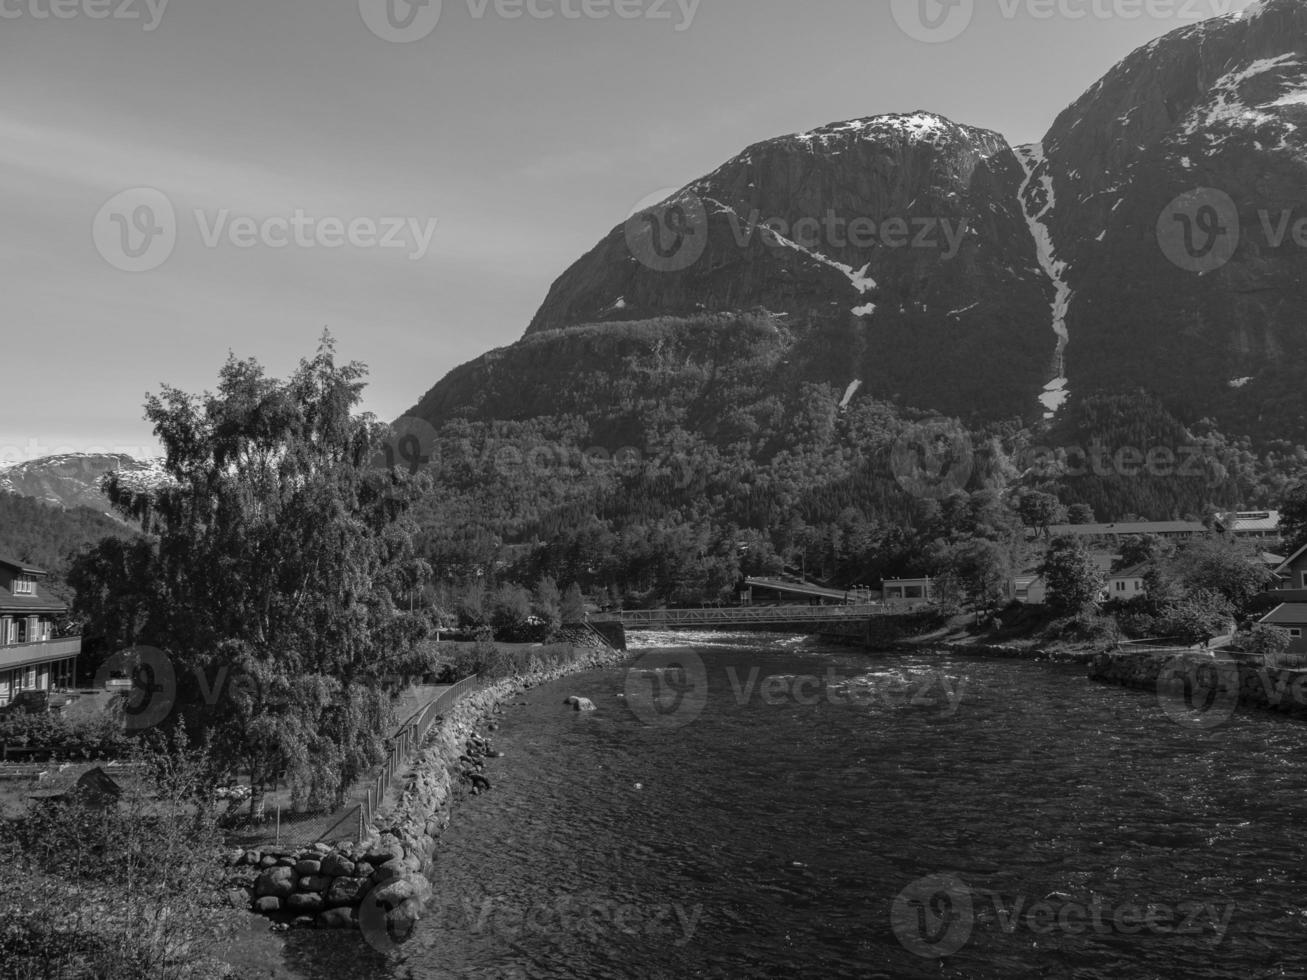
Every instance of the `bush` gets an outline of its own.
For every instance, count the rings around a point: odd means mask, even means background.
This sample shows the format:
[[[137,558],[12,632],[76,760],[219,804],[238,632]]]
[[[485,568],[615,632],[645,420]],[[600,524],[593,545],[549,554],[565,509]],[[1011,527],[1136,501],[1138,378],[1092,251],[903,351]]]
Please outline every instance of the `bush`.
[[[158,750],[138,756],[152,774],[143,784],[125,783],[120,803],[102,809],[82,800],[62,804],[30,805],[23,819],[0,822],[0,857],[7,871],[6,886],[0,898],[0,976],[19,978],[95,978],[99,980],[135,980],[146,977],[168,980],[205,980],[222,975],[214,957],[227,941],[226,934],[245,914],[222,908],[216,892],[223,875],[222,843],[204,793],[209,766],[202,755],[175,743],[171,754]]]
[[[1050,638],[1072,643],[1085,643],[1106,646],[1116,645],[1122,638],[1121,630],[1114,618],[1088,613],[1081,613],[1076,615],[1057,620],[1050,624],[1047,634]]]

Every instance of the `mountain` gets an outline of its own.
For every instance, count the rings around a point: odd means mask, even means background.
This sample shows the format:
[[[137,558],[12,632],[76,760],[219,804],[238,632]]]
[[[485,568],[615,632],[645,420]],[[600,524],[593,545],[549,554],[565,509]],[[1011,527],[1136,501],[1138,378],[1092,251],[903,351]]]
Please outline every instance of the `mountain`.
[[[541,574],[613,586],[633,595],[692,598],[746,565],[759,572],[796,561],[846,584],[898,573],[922,574],[930,544],[983,529],[995,541],[1007,534],[996,501],[1005,489],[1034,487],[1095,508],[1100,519],[1197,517],[1211,508],[1272,507],[1307,459],[1302,367],[1307,361],[1307,0],[1264,0],[1244,12],[1177,30],[1128,56],[1058,117],[1040,144],[1012,147],[1001,136],[923,111],[853,120],[755,144],[704,177],[639,209],[558,277],[520,341],[456,368],[424,395],[406,420],[441,479],[422,519],[433,563],[452,576],[509,563],[522,582]],[[1075,461],[1099,447],[1147,452],[1156,448],[1199,465],[1145,473],[1081,468]],[[966,505],[948,494],[969,489]]]
[[[1264,0],[1239,15],[1215,18],[1174,32],[1131,54],[1057,118],[1041,145],[1023,150],[1047,209],[1042,219],[1055,250],[1060,291],[1066,296],[1067,366],[1075,391],[1148,389],[1184,418],[1214,417],[1229,431],[1261,437],[1303,439],[1307,434],[1300,372],[1307,349],[1307,233],[1307,103],[1307,4],[1300,0]]]
[[[138,473],[143,480],[157,479],[160,471],[154,461],[143,461],[121,454],[72,453],[46,457],[0,469],[0,491],[31,497],[61,508],[84,507],[102,514],[109,512],[108,503],[98,489],[100,478],[110,471]]]
[[[1013,148],[1000,136],[925,112],[860,119],[756,144],[714,171],[620,224],[557,279],[526,331],[520,358],[511,347],[456,370],[421,401],[414,413],[435,425],[448,418],[522,418],[567,395],[565,364],[582,362],[605,325],[748,314],[769,317],[784,340],[782,383],[815,382],[975,421],[1016,416],[1034,422],[1077,393],[1151,391],[1182,419],[1214,418],[1230,431],[1259,438],[1307,439],[1307,419],[1296,369],[1307,347],[1307,196],[1307,0],[1263,0],[1240,15],[1218,17],[1171,33],[1130,55],[1059,116],[1041,144]],[[500,402],[466,382],[495,373]]]

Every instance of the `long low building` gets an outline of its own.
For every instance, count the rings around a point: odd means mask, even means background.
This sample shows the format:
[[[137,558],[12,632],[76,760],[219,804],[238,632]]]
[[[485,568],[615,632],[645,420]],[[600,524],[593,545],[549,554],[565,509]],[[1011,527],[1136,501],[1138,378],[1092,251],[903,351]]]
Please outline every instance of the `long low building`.
[[[55,619],[67,612],[67,606],[59,599],[45,595],[41,589],[49,573],[24,562],[0,556],[0,707],[6,706],[22,691],[48,691],[72,686],[75,678],[76,660],[82,650],[80,637],[54,639]]]
[[[1117,541],[1124,537],[1148,535],[1171,539],[1186,539],[1200,537],[1214,531],[1228,533],[1238,538],[1274,540],[1279,537],[1280,515],[1278,511],[1256,511],[1222,515],[1211,530],[1200,521],[1152,521],[1054,525],[1047,529],[1051,537],[1068,536]]]

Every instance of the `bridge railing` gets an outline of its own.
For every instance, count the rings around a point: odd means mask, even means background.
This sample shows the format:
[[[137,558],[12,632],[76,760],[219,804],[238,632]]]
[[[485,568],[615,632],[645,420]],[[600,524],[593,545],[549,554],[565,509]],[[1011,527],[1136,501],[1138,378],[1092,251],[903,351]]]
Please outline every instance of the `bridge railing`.
[[[864,619],[873,616],[886,614],[891,611],[882,604],[859,604],[835,606],[814,606],[810,605],[717,607],[625,611],[601,619],[621,622],[627,628],[676,627],[700,625],[743,625],[761,623],[828,622]]]

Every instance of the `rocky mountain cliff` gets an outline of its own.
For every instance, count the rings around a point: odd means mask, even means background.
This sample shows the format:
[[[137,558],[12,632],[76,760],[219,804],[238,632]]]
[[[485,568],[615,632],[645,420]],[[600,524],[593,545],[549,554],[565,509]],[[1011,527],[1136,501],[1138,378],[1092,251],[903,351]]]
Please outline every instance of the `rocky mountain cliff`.
[[[1262,438],[1307,438],[1307,418],[1296,371],[1307,346],[1307,221],[1304,133],[1307,125],[1307,0],[1264,0],[1245,12],[1180,29],[1130,55],[1063,113],[1040,145],[1012,148],[1000,136],[923,112],[855,120],[755,145],[711,174],[633,215],[558,278],[529,327],[522,357],[500,352],[457,370],[425,397],[414,413],[437,425],[451,418],[523,419],[568,387],[566,362],[577,363],[604,326],[718,316],[763,316],[782,338],[774,384],[825,383],[839,390],[968,418],[1041,417],[1073,395],[1142,388],[1156,393],[1183,418],[1215,417],[1229,430]],[[484,380],[493,375],[501,398],[487,396]]]
[[[1172,33],[1133,53],[1058,117],[1041,146],[1024,150],[1052,202],[1045,217],[1067,300],[1068,370],[1076,391],[1142,388],[1158,393],[1184,417],[1214,416],[1230,431],[1302,439],[1306,433],[1300,370],[1307,348],[1307,120],[1307,4],[1300,0],[1265,0],[1237,16],[1216,18]]]

